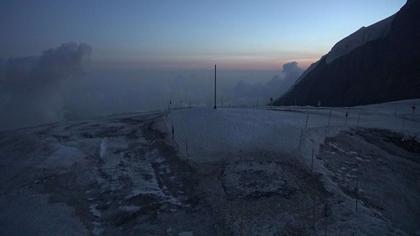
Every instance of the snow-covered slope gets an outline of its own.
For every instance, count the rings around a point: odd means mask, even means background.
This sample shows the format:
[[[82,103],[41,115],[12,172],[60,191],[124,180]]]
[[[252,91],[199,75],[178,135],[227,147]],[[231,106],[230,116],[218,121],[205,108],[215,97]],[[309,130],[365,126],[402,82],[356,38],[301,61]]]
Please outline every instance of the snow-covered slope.
[[[228,108],[215,110],[207,108],[202,108],[178,110],[171,113],[168,118],[168,125],[174,127],[176,141],[179,146],[179,150],[191,159],[197,161],[219,158],[229,158],[254,152],[260,154],[265,152],[292,153],[299,147],[302,128],[306,133],[317,136],[312,138],[316,144],[323,141],[326,136],[354,127],[379,128],[394,130],[400,132],[411,132],[415,135],[419,135],[420,127],[418,114],[412,114],[411,106],[415,105],[420,109],[420,100],[408,100],[388,103],[347,108],[323,108],[294,106],[284,107],[272,107],[268,109],[233,109]],[[188,153],[184,152],[188,146]],[[349,114],[346,120],[346,113]]]
[[[198,166],[204,165],[210,173],[212,169],[207,163],[229,163],[225,170],[232,171],[223,183],[228,195],[248,194],[269,195],[273,192],[280,195],[293,190],[303,183],[282,188],[281,184],[282,180],[277,179],[278,173],[272,173],[274,169],[280,170],[286,164],[276,164],[276,161],[282,162],[303,163],[309,167],[313,166],[313,172],[322,175],[323,185],[333,196],[328,202],[333,218],[340,221],[328,224],[328,233],[334,235],[343,234],[382,235],[409,235],[420,230],[412,220],[404,221],[400,217],[407,217],[411,219],[420,219],[420,204],[415,203],[420,189],[412,186],[419,177],[420,165],[420,150],[415,154],[410,154],[398,145],[413,145],[420,148],[420,112],[413,113],[412,106],[420,107],[420,100],[407,100],[396,102],[348,108],[298,107],[276,107],[260,109],[223,109],[197,108],[172,111],[167,119],[168,130],[173,127],[175,140],[178,150],[184,158]],[[386,202],[392,204],[392,199],[381,197],[378,192],[392,192],[415,205],[395,204],[394,210],[382,204],[371,207],[374,202]],[[355,197],[353,190],[358,177],[362,178],[360,185],[360,200],[357,212],[354,211]],[[290,215],[310,209],[313,199],[300,200],[304,209],[290,211]],[[394,179],[388,184],[384,183],[383,187],[372,191],[379,182],[383,183],[383,179]],[[392,165],[397,173],[390,175],[385,172],[377,173],[383,170],[388,170]],[[411,211],[408,215],[391,213],[397,208],[401,211]],[[381,140],[388,140],[391,136],[393,141],[369,141],[372,137]],[[261,222],[255,219],[259,225],[271,225],[270,221]],[[400,161],[405,158],[414,158],[415,162]],[[269,175],[261,180],[259,172]],[[325,231],[314,226],[317,233]],[[296,170],[283,171],[288,175]],[[406,172],[406,176],[401,178],[400,172]],[[404,189],[405,195],[395,189]],[[257,207],[261,212],[265,212],[265,208]],[[242,183],[243,178],[249,179],[247,183]],[[249,185],[257,186],[250,191]],[[383,151],[387,145],[391,149]],[[276,219],[277,223],[286,219]],[[220,208],[228,207],[221,203]],[[295,177],[289,176],[289,181]],[[254,233],[262,231],[250,231]]]
[[[411,111],[413,103],[420,108],[420,99],[349,108],[297,107],[266,107],[258,109],[227,108],[215,110],[208,108],[175,109],[169,112],[138,113],[109,116],[101,119],[50,124],[36,127],[0,132],[0,235],[208,235],[309,235],[327,234],[332,235],[412,235],[419,230],[416,220],[420,218],[420,188],[416,186],[420,165],[420,139],[420,115]],[[353,192],[355,179],[360,177],[360,192]],[[391,197],[380,197],[386,194],[405,200],[398,203]],[[360,203],[355,210],[355,200]]]

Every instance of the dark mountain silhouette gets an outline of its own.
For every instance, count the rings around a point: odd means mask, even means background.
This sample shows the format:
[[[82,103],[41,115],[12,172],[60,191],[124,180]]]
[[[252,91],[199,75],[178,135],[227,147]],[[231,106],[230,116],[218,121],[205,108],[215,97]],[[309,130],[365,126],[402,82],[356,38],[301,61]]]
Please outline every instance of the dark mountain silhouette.
[[[275,102],[276,105],[315,105],[319,102],[327,106],[347,106],[376,103],[396,100],[416,98],[420,98],[420,0],[408,0],[401,10],[392,16],[371,26],[362,28],[336,44],[330,52],[315,63],[303,74],[292,88]]]

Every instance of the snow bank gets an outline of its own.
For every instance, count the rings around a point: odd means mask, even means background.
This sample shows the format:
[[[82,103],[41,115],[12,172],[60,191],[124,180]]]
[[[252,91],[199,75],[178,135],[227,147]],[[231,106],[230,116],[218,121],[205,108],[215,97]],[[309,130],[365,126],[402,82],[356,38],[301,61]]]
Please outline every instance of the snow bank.
[[[349,129],[353,127],[380,128],[393,130],[399,132],[408,133],[415,136],[420,134],[420,111],[416,115],[412,113],[411,106],[415,103],[420,110],[420,99],[418,100],[410,100],[374,105],[345,108],[305,107],[273,107],[262,109],[248,109],[224,108],[215,110],[208,108],[198,108],[175,110],[170,113],[167,119],[168,130],[174,129],[174,139],[182,155],[191,160],[202,162],[222,160],[226,158],[234,159],[242,156],[298,153],[304,155],[307,159],[311,159],[312,147],[316,148],[328,136],[332,136],[343,130]]]

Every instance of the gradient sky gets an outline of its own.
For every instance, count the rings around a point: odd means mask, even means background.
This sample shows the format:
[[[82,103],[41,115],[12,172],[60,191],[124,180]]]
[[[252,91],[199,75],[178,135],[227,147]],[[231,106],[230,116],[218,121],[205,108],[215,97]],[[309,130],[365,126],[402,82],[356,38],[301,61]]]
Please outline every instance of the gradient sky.
[[[305,66],[327,52],[339,40],[363,26],[367,26],[393,14],[403,6],[406,0],[354,0],[350,1],[332,0],[208,0],[133,0],[129,1],[79,0],[42,0],[36,1],[0,0],[0,58],[34,55],[40,54],[45,49],[58,46],[62,43],[71,41],[88,43],[94,48],[93,61],[98,65],[112,67],[157,68],[203,68],[214,63],[222,64],[225,68],[240,69],[267,69],[280,68],[283,63],[289,61],[296,61]]]

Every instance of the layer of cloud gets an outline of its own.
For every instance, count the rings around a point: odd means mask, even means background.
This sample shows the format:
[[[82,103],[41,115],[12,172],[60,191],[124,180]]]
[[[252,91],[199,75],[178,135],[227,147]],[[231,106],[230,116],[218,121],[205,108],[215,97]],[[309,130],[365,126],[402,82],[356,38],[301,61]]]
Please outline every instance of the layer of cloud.
[[[151,70],[88,68],[90,62],[91,48],[85,44],[68,43],[56,48],[45,51],[41,56],[35,57],[16,58],[0,61],[0,129],[14,128],[71,119],[85,119],[115,113],[167,109],[169,102],[174,106],[213,106],[213,83],[214,73],[212,64],[205,70]],[[295,62],[283,64],[282,72],[245,70],[233,71],[224,69],[222,64],[218,74],[218,105],[240,105],[253,106],[258,99],[259,104],[267,103],[270,97],[276,98],[286,91],[303,71]]]
[[[42,55],[38,56],[21,58],[12,58],[0,62],[0,108],[1,112],[0,121],[0,128],[11,128],[57,121],[61,119],[63,115],[62,90],[62,82],[69,79],[77,78],[83,74],[87,65],[92,50],[90,46],[86,44],[66,43],[58,47],[44,51]]]
[[[236,104],[247,105],[256,103],[263,104],[269,103],[271,99],[275,99],[279,97],[287,91],[295,82],[304,70],[298,66],[298,62],[291,62],[283,65],[283,69],[278,75],[274,75],[272,79],[265,83],[250,83],[245,81],[241,81],[237,83],[232,92],[233,96],[231,101]]]

